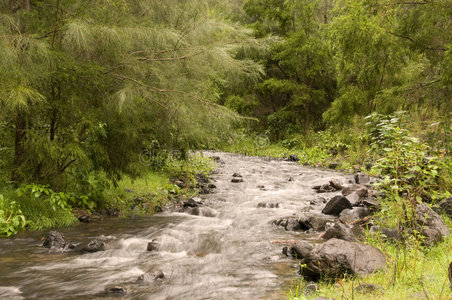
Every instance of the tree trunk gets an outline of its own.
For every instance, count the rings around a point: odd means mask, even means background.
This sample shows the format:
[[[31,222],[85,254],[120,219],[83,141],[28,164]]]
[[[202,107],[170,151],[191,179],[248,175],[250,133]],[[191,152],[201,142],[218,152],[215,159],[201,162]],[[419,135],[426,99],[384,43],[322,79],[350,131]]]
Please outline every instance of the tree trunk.
[[[15,125],[15,148],[14,155],[13,168],[11,174],[11,181],[21,181],[22,177],[19,171],[21,164],[23,163],[25,151],[24,144],[24,135],[26,127],[25,115],[23,111],[19,111],[16,116]],[[17,11],[18,7],[16,1],[10,0],[9,5],[10,9],[13,13]],[[22,8],[28,12],[30,11],[30,0],[23,0],[22,4]],[[22,30],[24,33],[25,29]]]
[[[29,12],[30,10],[30,0],[23,0],[23,2],[22,6],[25,11]]]
[[[25,125],[26,125],[25,121],[25,117],[23,112],[18,112],[16,117],[15,124],[15,149],[14,156],[13,169],[11,175],[11,181],[19,181],[22,179],[20,174],[18,170],[23,161],[24,153],[25,155],[24,142],[24,137]]]

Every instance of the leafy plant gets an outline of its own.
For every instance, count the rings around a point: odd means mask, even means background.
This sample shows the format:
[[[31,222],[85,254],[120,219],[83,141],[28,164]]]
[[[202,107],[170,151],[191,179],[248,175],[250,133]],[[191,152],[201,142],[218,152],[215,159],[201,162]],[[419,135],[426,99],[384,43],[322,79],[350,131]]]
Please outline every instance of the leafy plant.
[[[17,202],[13,201],[9,202],[5,199],[3,195],[0,195],[0,237],[8,237],[16,233],[27,225],[27,221],[20,208]]]
[[[46,185],[32,184],[28,184],[18,188],[17,192],[19,196],[27,195],[33,198],[41,200],[47,204],[55,211],[58,209],[61,209],[67,211],[71,211],[72,207],[69,203],[75,203],[76,201],[75,197],[67,193],[61,192],[57,192],[53,191],[50,187]]]

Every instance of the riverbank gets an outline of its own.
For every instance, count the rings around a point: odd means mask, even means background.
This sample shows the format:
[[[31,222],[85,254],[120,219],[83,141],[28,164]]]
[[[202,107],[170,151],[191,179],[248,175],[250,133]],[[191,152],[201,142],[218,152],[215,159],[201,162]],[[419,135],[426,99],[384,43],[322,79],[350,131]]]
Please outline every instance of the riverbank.
[[[18,186],[6,183],[0,187],[0,237],[8,237],[24,230],[37,230],[70,226],[83,222],[91,222],[108,217],[123,217],[152,215],[157,212],[161,212],[166,205],[192,197],[203,191],[197,180],[197,175],[202,174],[206,175],[213,170],[216,163],[198,153],[192,154],[187,160],[170,159],[166,161],[160,161],[159,171],[154,171],[148,165],[148,170],[135,178],[126,175],[116,182],[112,182],[103,174],[89,174],[85,176],[84,182],[78,182],[68,185],[66,191],[55,192],[49,186],[31,183]],[[151,157],[142,164],[149,164]]]

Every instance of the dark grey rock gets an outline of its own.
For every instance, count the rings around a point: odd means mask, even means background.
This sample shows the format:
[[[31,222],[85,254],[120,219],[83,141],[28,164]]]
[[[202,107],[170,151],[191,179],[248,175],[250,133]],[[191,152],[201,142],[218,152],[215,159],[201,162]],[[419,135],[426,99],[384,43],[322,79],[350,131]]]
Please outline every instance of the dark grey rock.
[[[242,175],[238,173],[235,173],[231,176],[234,177],[242,177]]]
[[[217,188],[215,184],[209,184],[208,187],[209,189],[213,189]]]
[[[273,224],[277,226],[283,227],[285,230],[290,231],[305,231],[309,229],[309,228],[299,221],[298,218],[294,217],[285,217],[287,218],[283,218],[273,221]]]
[[[196,180],[198,184],[208,184],[210,180],[209,179],[204,173],[199,173],[195,175],[195,180]]]
[[[185,212],[191,215],[201,216],[208,217],[214,217],[218,214],[217,213],[214,209],[207,207],[188,207],[183,210],[183,212]]]
[[[190,199],[183,203],[183,207],[185,208],[190,207],[198,207],[203,205],[203,203],[202,202],[197,200],[193,198]]]
[[[337,239],[331,239],[324,243],[316,245],[306,258],[302,259],[301,264],[307,265],[300,268],[301,274],[308,279],[317,280],[320,278],[331,279],[336,279],[343,278],[344,275],[358,276],[359,275],[368,275],[371,273],[384,268],[386,261],[384,254],[375,247],[354,242]]]
[[[45,240],[43,244],[44,247],[54,250],[60,250],[64,249],[67,243],[65,239],[63,234],[57,231],[50,231]]]
[[[153,272],[148,272],[141,275],[136,279],[137,283],[153,283],[160,280],[164,279],[165,276],[163,272],[164,271],[158,270]]]
[[[92,222],[92,217],[89,215],[82,215],[78,217],[78,219],[79,221],[84,223],[88,223]]]
[[[90,242],[83,246],[82,247],[80,251],[83,253],[87,253],[85,252],[92,253],[101,251],[105,251],[106,249],[106,245],[103,241],[97,239],[90,241]]]
[[[335,162],[331,163],[328,165],[328,168],[332,169],[336,169],[339,165],[339,163]]]
[[[156,241],[154,240],[150,242],[147,245],[147,251],[157,251],[159,248],[159,243]]]
[[[339,216],[341,212],[345,209],[351,209],[352,207],[351,203],[344,196],[338,195],[334,197],[326,204],[326,205],[322,211],[322,213],[329,215],[332,215]]]
[[[230,180],[232,181],[230,182],[235,183],[240,183],[245,181],[240,177],[237,177]]]
[[[365,188],[359,188],[356,192],[357,195],[361,198],[363,198],[368,197],[369,191],[368,193],[368,189],[364,187]]]
[[[269,202],[265,203],[266,202],[262,202],[258,203],[257,207],[260,208],[279,208],[281,207],[281,203],[278,202],[274,203]]]
[[[291,155],[289,155],[288,160],[288,161],[297,162],[300,160],[298,156],[293,154]]]
[[[335,189],[336,191],[341,190],[344,188],[342,184],[339,180],[335,179],[333,179],[329,181],[329,185]]]
[[[113,287],[107,288],[106,291],[107,292],[111,294],[120,295],[124,295],[128,292],[127,291],[124,287],[116,286],[115,286]]]

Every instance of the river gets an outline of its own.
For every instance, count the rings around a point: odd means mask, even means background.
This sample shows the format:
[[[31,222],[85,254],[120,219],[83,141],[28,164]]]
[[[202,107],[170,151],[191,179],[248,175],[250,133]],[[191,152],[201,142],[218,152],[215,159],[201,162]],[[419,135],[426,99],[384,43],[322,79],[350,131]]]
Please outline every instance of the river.
[[[212,178],[217,187],[212,194],[202,196],[204,204],[218,211],[215,217],[194,216],[176,212],[165,212],[149,217],[140,217],[131,219],[108,218],[99,222],[79,225],[61,229],[67,240],[75,242],[96,238],[104,240],[108,247],[106,251],[86,254],[71,252],[51,252],[41,246],[46,232],[24,232],[13,238],[0,240],[0,299],[216,299],[284,299],[292,280],[296,279],[297,263],[283,256],[281,250],[285,241],[299,239],[316,239],[316,235],[288,232],[272,224],[275,219],[299,214],[303,211],[316,211],[322,208],[318,206],[311,206],[310,202],[326,195],[314,193],[312,186],[327,183],[331,178],[347,183],[351,176],[329,170],[301,166],[294,162],[208,151],[206,155],[220,156],[221,160]],[[139,284],[135,281],[142,273],[162,270],[166,277],[159,283]],[[125,295],[103,293],[107,288],[119,285],[127,290]],[[150,252],[145,249],[151,240],[159,242],[159,250]],[[280,203],[278,208],[258,208],[260,202]],[[244,183],[231,183],[233,173],[241,173]]]

